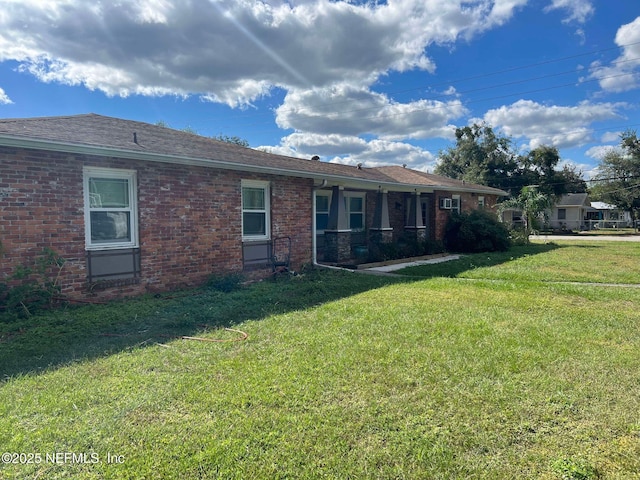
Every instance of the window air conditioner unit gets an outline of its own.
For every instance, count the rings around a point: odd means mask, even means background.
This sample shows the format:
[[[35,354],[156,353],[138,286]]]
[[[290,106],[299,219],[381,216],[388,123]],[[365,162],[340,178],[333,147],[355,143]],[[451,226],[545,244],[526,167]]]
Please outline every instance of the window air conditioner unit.
[[[451,198],[447,198],[441,197],[440,200],[440,209],[445,209],[450,210],[452,207],[452,200]]]

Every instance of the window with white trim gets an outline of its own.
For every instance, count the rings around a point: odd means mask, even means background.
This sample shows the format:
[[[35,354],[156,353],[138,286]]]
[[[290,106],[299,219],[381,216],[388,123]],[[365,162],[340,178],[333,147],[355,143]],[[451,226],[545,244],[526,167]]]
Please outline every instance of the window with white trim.
[[[560,208],[559,207],[557,216],[558,220],[566,220],[567,215],[566,214],[566,209],[564,208]]]
[[[362,231],[365,227],[365,221],[364,217],[365,213],[365,193],[345,192],[346,209],[349,222],[349,228],[353,231]]]
[[[478,208],[480,209],[484,209],[486,204],[485,203],[485,197],[483,196],[478,196]]]
[[[270,191],[269,182],[242,180],[241,186],[242,190],[242,232],[243,240],[268,240],[270,237]]]
[[[330,193],[319,193],[319,191],[316,195],[316,231],[322,234],[327,227],[329,218],[330,204]]]
[[[86,248],[91,250],[138,247],[136,172],[131,170],[95,168],[86,167],[83,172],[84,205],[85,215],[85,238]]]
[[[461,209],[461,202],[460,195],[452,195],[451,202],[451,210],[457,212],[455,213],[460,213]]]

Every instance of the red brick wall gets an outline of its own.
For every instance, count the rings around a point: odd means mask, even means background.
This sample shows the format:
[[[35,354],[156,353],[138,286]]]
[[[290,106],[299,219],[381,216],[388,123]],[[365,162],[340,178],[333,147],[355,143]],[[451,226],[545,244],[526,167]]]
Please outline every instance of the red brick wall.
[[[67,260],[60,283],[64,294],[78,298],[86,294],[86,272],[83,191],[83,165],[137,170],[138,189],[139,233],[141,253],[141,278],[139,284],[100,290],[96,295],[106,298],[201,284],[209,275],[242,270],[241,205],[241,179],[271,181],[271,235],[290,235],[292,239],[292,265],[296,268],[311,260],[311,180],[279,176],[258,175],[199,167],[193,167],[0,147],[0,237],[4,251],[0,266],[0,280],[10,274],[17,265],[31,262],[46,247],[53,249]]]
[[[444,238],[445,227],[448,219],[451,214],[451,210],[439,209],[439,201],[440,197],[446,197],[450,198],[455,194],[460,195],[461,207],[461,212],[469,212],[478,208],[478,194],[467,192],[462,192],[458,193],[452,192],[434,191],[434,199],[435,197],[434,205],[435,231],[436,239],[441,240]],[[497,202],[497,196],[484,194],[485,202],[485,210],[495,212],[495,206]]]

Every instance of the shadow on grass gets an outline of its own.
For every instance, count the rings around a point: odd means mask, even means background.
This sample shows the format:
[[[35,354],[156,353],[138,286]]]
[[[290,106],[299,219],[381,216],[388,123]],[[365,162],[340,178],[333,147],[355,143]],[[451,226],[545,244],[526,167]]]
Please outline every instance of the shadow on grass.
[[[314,270],[303,275],[259,282],[225,293],[218,290],[205,288],[158,296],[149,296],[97,305],[70,305],[54,310],[42,312],[25,319],[11,320],[0,315],[0,384],[13,376],[53,369],[73,362],[94,359],[130,349],[169,342],[183,336],[196,336],[203,335],[224,340],[232,340],[240,335],[225,330],[248,320],[259,320],[271,315],[304,309],[394,283],[413,281],[409,279],[358,275],[348,272]]]
[[[435,264],[408,267],[396,272],[401,275],[409,277],[419,277],[423,279],[442,277],[454,278],[467,271],[483,267],[491,267],[506,263],[527,256],[544,253],[564,247],[550,242],[545,244],[531,244],[524,246],[515,246],[505,252],[488,252],[472,254],[464,254],[459,259]],[[586,246],[585,247],[592,248],[592,246]]]

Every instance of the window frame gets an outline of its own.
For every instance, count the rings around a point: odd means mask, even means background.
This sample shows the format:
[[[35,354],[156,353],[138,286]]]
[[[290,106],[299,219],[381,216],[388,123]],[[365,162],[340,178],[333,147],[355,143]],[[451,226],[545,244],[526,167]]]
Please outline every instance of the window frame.
[[[452,195],[451,200],[451,210],[456,213],[460,214],[461,210],[461,195]]]
[[[330,215],[331,205],[332,193],[327,191],[328,192],[317,191],[316,194],[315,204],[316,209],[315,213],[316,217],[315,222],[316,220],[316,234],[323,234],[326,230],[317,228],[318,222],[318,215],[326,215],[328,220]],[[318,209],[318,197],[327,197],[327,207],[326,211]]]
[[[83,191],[85,234],[85,250],[107,250],[131,248],[139,248],[138,212],[137,197],[137,172],[134,170],[92,167],[83,167]],[[128,226],[131,232],[130,240],[105,243],[93,242],[92,237],[91,212],[107,212],[124,212],[129,213],[129,222]],[[90,190],[90,184],[92,179],[127,180],[129,203],[128,207],[96,207],[92,205]]]
[[[250,241],[271,240],[271,221],[270,182],[266,181],[252,180],[241,180],[241,221],[242,241]],[[265,216],[265,233],[256,235],[254,234],[245,234],[244,215],[249,212],[252,213],[263,213]],[[262,189],[264,197],[264,209],[245,209],[244,204],[244,188]]]
[[[565,208],[558,208],[557,215],[557,219],[560,220],[566,220],[567,218],[567,209]]]
[[[348,228],[352,231],[357,232],[361,232],[366,230],[366,192],[344,192],[345,206],[346,213],[348,221]],[[362,212],[355,212],[355,213],[351,211],[351,198],[362,198]],[[354,228],[351,224],[351,214],[358,214],[362,215],[362,228]]]

